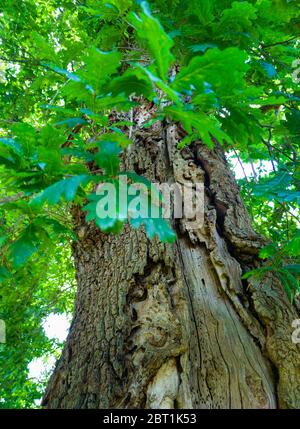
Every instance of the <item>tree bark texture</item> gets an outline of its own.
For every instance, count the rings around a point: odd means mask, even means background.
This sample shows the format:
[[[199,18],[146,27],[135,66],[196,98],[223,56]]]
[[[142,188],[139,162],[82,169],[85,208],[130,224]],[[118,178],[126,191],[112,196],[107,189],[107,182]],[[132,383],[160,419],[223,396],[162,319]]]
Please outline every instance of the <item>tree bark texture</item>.
[[[91,224],[86,225],[82,211],[74,210],[75,229],[79,237],[73,246],[78,286],[73,322],[62,354],[50,379],[43,401],[45,408],[300,408],[300,347],[292,343],[292,320],[299,318],[299,311],[289,303],[282,286],[270,273],[263,281],[241,281],[243,271],[258,267],[258,251],[265,243],[264,239],[254,232],[235,180],[218,145],[212,151],[199,141],[181,151],[176,148],[181,136],[180,127],[175,124],[158,122],[146,131],[137,127],[133,131],[134,143],[124,157],[124,168],[135,171],[156,182],[183,183],[205,183],[205,223],[192,231],[184,218],[174,224],[178,237],[176,245],[164,244],[155,239],[148,240],[143,229],[135,230],[128,226],[117,236],[104,234]],[[149,112],[136,112],[135,122],[147,119]]]

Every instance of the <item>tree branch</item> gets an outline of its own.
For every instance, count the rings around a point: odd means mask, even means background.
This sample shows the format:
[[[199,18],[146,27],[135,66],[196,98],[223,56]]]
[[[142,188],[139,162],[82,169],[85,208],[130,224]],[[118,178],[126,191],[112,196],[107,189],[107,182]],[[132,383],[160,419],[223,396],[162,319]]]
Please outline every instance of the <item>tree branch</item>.
[[[296,39],[300,36],[298,35],[296,35],[291,38],[284,41],[272,43],[272,44],[265,45],[263,44],[261,45],[263,49],[272,47],[280,45],[284,45],[287,44]]]

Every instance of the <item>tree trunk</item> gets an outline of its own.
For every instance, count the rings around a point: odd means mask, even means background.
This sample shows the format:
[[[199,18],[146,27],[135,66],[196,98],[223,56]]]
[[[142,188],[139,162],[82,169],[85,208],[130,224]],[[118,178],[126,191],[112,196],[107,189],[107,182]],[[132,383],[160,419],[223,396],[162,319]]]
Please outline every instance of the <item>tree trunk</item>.
[[[289,303],[281,286],[271,274],[262,281],[241,281],[241,275],[244,270],[258,266],[258,251],[264,243],[264,239],[254,232],[234,178],[218,145],[212,150],[198,142],[180,152],[177,148],[181,133],[176,124],[157,123],[147,130],[137,129],[133,133],[135,142],[124,159],[124,168],[134,170],[155,182],[205,183],[205,223],[192,231],[184,218],[175,224],[178,237],[175,245],[167,245],[155,240],[148,240],[143,229],[135,230],[128,226],[117,236],[103,234],[93,225],[85,223],[83,213],[74,209],[75,228],[79,238],[73,246],[78,286],[74,317],[62,355],[49,382],[42,404],[49,408],[300,408],[300,348],[291,341],[292,320],[299,318],[298,310]]]

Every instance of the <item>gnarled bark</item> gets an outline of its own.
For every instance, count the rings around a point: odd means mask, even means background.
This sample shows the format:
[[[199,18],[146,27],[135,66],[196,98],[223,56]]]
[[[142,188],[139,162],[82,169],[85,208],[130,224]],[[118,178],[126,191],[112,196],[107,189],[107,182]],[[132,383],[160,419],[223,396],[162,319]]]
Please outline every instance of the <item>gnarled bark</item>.
[[[250,408],[300,407],[300,349],[291,341],[292,321],[298,317],[297,312],[288,301],[281,287],[271,275],[260,284],[256,280],[245,285],[241,280],[242,271],[257,266],[257,253],[265,241],[254,232],[234,178],[218,145],[212,151],[199,142],[181,151],[177,150],[179,131],[175,124],[156,124],[147,131],[134,129],[135,143],[124,159],[124,168],[134,170],[154,181],[184,183],[205,183],[205,213],[204,224],[191,230],[185,218],[175,224],[178,236],[176,245],[167,245],[155,240],[148,241],[143,230],[134,230],[127,225],[119,236],[105,235],[93,225],[85,223],[83,213],[74,209],[75,228],[79,238],[73,246],[78,288],[73,322],[61,357],[49,382],[42,405],[49,408]]]

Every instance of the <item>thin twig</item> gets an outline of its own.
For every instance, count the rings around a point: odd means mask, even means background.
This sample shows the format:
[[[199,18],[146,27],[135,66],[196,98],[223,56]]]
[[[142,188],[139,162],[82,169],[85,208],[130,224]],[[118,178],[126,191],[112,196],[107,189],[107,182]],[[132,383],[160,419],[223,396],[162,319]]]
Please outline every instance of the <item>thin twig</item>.
[[[237,152],[233,146],[232,147],[232,148],[239,163],[243,172],[245,179],[248,185],[249,184],[250,184],[249,180],[246,173],[242,162]],[[248,196],[250,207],[250,212],[252,220],[253,220],[253,208],[251,195],[249,190],[246,186],[246,191]]]
[[[268,45],[261,45],[263,49],[272,47],[280,45],[284,45],[287,44],[296,39],[300,36],[298,35],[296,35],[289,39],[284,41],[278,42],[273,43]]]
[[[23,197],[24,195],[24,193],[22,192],[20,192],[16,194],[8,197],[6,197],[1,200],[0,201],[0,205],[16,201]]]
[[[272,132],[269,128],[268,133],[268,139],[269,140],[265,141],[262,139],[264,144],[267,146],[271,161],[273,171],[276,172],[275,164],[274,163],[273,158],[274,158],[272,149],[271,140],[272,136]]]

